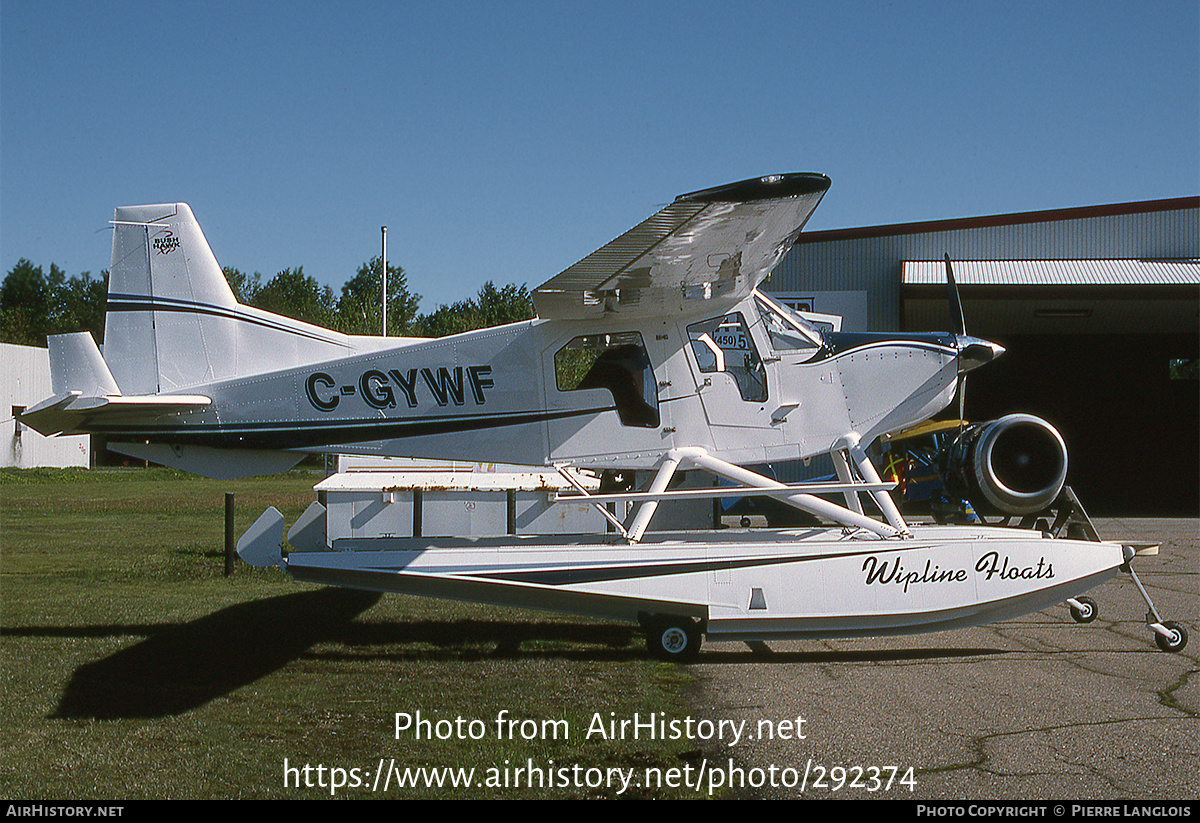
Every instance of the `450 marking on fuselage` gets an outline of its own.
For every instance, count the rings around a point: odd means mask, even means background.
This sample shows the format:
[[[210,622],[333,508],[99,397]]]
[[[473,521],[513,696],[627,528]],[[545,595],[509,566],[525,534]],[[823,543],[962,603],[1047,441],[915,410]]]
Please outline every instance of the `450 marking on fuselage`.
[[[308,400],[318,411],[331,412],[337,408],[343,396],[360,396],[366,404],[375,409],[395,408],[398,402],[397,393],[407,403],[408,408],[417,408],[426,389],[438,406],[465,405],[467,387],[476,405],[486,404],[485,390],[494,387],[490,366],[475,365],[466,367],[412,368],[406,370],[390,369],[386,372],[372,368],[361,373],[355,382],[341,385],[327,372],[314,372],[305,379],[305,389]]]

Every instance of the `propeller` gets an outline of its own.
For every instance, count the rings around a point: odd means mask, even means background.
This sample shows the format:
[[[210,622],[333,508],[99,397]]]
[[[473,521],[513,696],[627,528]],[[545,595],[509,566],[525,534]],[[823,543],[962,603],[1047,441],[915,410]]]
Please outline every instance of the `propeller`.
[[[966,332],[965,325],[965,319],[957,286],[953,273],[950,257],[947,252],[945,255],[945,265],[952,321],[955,314],[957,314],[958,322],[957,333],[965,336]]]
[[[1006,350],[1000,345],[966,334],[964,313],[949,254],[945,254],[945,266],[952,323],[956,314],[958,323],[956,334],[956,341],[958,352],[956,363],[958,380],[960,435],[963,427],[965,399],[966,372],[991,361],[1002,354]]]
[[[957,315],[958,323],[956,331],[960,338],[958,341],[959,353],[957,364],[957,372],[959,403],[958,416],[960,437],[963,431],[964,421],[966,370],[963,366],[962,358],[964,343],[963,339],[966,335],[965,318],[957,285],[953,273],[950,257],[946,252],[945,257],[945,266],[951,316],[951,321]]]

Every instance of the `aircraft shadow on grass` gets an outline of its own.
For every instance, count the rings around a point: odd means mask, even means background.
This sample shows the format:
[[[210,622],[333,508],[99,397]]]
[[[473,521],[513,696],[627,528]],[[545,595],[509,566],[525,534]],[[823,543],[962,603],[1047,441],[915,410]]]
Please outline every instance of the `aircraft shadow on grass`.
[[[147,638],[106,658],[80,666],[67,684],[53,718],[96,719],[152,718],[183,714],[268,675],[303,656],[318,660],[440,660],[538,658],[617,661],[643,658],[638,629],[631,625],[546,621],[460,620],[372,623],[355,620],[379,601],[380,593],[328,588],[237,604],[188,623],[146,627]],[[913,650],[839,651],[710,651],[699,662],[797,664],[842,661],[850,663],[922,660],[998,653],[993,649],[934,648]],[[114,630],[84,627],[70,631],[77,636],[113,635]],[[321,642],[344,644],[346,650],[309,651]],[[47,633],[16,630],[7,635]],[[128,626],[119,633],[133,633]]]
[[[147,638],[100,660],[79,666],[67,684],[53,717],[104,719],[163,717],[185,713],[270,674],[302,656],[320,660],[439,660],[545,656],[596,659],[639,658],[645,652],[629,645],[638,637],[633,626],[550,622],[469,620],[422,621],[378,624],[356,622],[356,618],[379,602],[381,593],[334,588],[325,588],[234,605],[188,623],[151,626],[103,626],[6,630],[7,636],[60,635],[87,637],[145,634]],[[310,651],[321,642],[343,644],[347,650]],[[555,643],[556,649],[518,648],[522,644]],[[607,647],[602,651],[587,648],[563,649],[565,643]]]
[[[350,590],[322,589],[253,601],[225,608],[189,623],[152,627],[150,637],[103,659],[78,667],[65,689],[54,717],[107,719],[159,717],[184,713],[267,675],[295,659],[317,642],[340,639],[348,624],[378,601],[380,594]]]

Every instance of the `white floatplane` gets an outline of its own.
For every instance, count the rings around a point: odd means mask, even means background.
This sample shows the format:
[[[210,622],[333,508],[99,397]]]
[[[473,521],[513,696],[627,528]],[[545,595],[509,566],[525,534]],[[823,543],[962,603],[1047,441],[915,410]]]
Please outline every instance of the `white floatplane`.
[[[876,437],[924,422],[950,404],[966,372],[1002,354],[1003,348],[964,333],[848,333],[824,331],[756,289],[788,250],[830,184],[825,175],[791,172],[689,193],[534,290],[535,320],[438,339],[352,337],[238,304],[186,203],[117,208],[103,356],[88,333],[50,338],[54,395],[20,417],[41,433],[94,432],[107,437],[109,449],[216,478],[286,470],[308,453],[385,455],[550,466],[574,489],[556,498],[595,505],[611,525],[608,533],[479,537],[429,535],[329,536],[318,503],[289,532],[292,551],[282,556],[283,517],[270,508],[238,543],[241,558],[256,565],[278,565],[298,580],[640,621],[653,651],[670,658],[694,655],[703,636],[739,640],[899,634],[956,628],[1002,620],[1066,601],[1080,622],[1095,617],[1095,603],[1082,595],[1155,548],[1100,541],[1078,506],[1043,529],[909,525],[865,451]],[[1015,416],[963,429],[947,462],[980,503],[1008,515],[1033,517],[1065,493],[1066,448],[1056,430],[1038,418]],[[828,525],[784,530],[650,531],[651,520],[663,500],[768,494]],[[838,481],[783,485],[744,466],[830,454]],[[650,481],[639,491],[609,482],[586,487],[570,469],[644,474]],[[1179,650],[1187,642],[1184,627],[1162,621],[1151,606],[1150,624],[1162,649]],[[677,474],[697,469],[736,486],[673,490]],[[617,501],[632,507],[624,519],[608,510]],[[947,258],[951,302],[958,300]],[[1069,522],[1082,539],[1062,537]]]

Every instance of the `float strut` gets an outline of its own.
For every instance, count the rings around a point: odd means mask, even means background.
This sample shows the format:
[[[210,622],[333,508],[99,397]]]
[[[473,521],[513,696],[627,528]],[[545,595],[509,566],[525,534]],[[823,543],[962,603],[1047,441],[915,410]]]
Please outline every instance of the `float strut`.
[[[638,508],[631,524],[626,532],[626,539],[630,544],[639,542],[658,506],[658,501],[650,500],[641,503]],[[659,467],[657,473],[648,490],[651,494],[660,494],[666,489],[681,461],[680,455],[673,453],[668,453]]]

